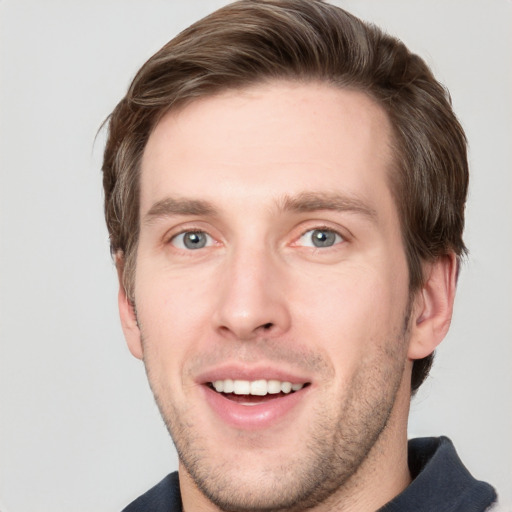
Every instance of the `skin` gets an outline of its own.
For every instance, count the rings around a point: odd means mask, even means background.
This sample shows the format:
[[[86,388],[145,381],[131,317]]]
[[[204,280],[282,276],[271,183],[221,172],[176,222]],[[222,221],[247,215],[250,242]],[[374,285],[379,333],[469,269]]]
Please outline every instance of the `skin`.
[[[148,140],[141,165],[141,229],[136,261],[135,312],[121,284],[119,302],[123,329],[132,354],[144,360],[152,390],[179,453],[181,490],[185,510],[352,510],[375,510],[402,491],[410,482],[406,446],[412,360],[431,353],[449,328],[455,285],[455,259],[451,255],[425,266],[425,286],[410,298],[408,271],[397,212],[387,181],[393,167],[390,124],[383,110],[365,94],[316,83],[273,82],[197,100],[164,116]],[[276,420],[246,429],[226,422],[209,404],[203,376],[227,365],[242,371],[283,371],[308,384],[290,410]],[[206,233],[206,245],[198,249],[186,248],[182,232]],[[315,247],[311,236],[315,228],[335,237],[329,247]],[[123,258],[118,256],[119,277],[122,284]]]

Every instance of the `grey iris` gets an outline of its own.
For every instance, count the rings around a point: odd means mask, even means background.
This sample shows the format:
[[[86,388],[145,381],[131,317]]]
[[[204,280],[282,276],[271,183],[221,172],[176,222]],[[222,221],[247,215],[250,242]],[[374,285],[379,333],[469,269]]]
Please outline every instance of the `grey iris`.
[[[330,247],[334,245],[336,236],[334,232],[325,230],[314,230],[311,236],[314,247]]]
[[[186,232],[183,237],[183,242],[185,246],[189,249],[199,249],[205,246],[207,241],[206,234],[201,232]]]

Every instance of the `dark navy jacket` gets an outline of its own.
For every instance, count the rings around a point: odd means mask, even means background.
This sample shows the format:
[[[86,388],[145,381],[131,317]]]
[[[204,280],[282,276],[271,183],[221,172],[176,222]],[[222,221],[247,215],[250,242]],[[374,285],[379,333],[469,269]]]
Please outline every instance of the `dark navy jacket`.
[[[438,438],[420,438],[409,441],[408,454],[409,467],[413,481],[405,490],[377,512],[402,512],[406,511],[423,512],[484,512],[496,501],[496,494],[492,486],[484,482],[476,480],[468,471],[459,458],[451,441],[445,437]],[[124,512],[182,512],[182,506],[179,485],[178,472],[170,474],[154,487],[138,498],[122,511]]]

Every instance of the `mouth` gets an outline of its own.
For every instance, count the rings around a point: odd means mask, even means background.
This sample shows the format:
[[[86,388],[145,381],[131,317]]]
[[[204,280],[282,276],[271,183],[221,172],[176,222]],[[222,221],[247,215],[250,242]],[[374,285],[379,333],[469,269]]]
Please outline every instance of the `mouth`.
[[[211,418],[214,424],[219,424],[224,428],[233,428],[237,431],[261,431],[282,427],[306,412],[313,402],[310,396],[314,396],[316,387],[309,376],[298,374],[273,365],[254,367],[228,363],[208,370],[197,376],[196,380],[200,394],[212,415]]]
[[[268,401],[283,398],[296,393],[309,386],[310,382],[295,383],[274,379],[242,380],[224,379],[206,383],[207,387],[224,398],[242,405],[252,406],[268,402]]]

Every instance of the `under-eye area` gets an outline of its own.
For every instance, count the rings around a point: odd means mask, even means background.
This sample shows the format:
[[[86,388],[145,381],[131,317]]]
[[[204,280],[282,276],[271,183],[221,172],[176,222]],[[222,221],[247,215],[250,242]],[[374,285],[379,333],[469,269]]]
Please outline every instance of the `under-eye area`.
[[[232,401],[255,404],[282,397],[295,393],[309,386],[311,383],[294,383],[287,381],[261,379],[252,381],[244,380],[239,380],[225,379],[207,383],[208,387]]]

